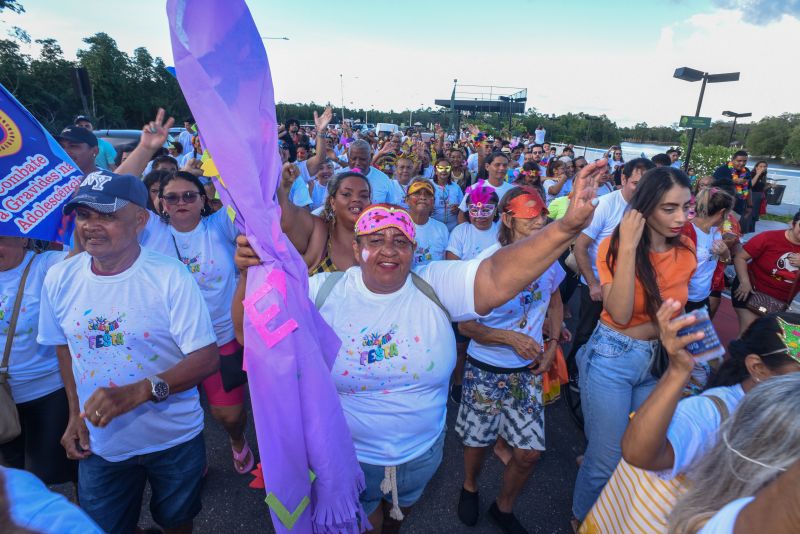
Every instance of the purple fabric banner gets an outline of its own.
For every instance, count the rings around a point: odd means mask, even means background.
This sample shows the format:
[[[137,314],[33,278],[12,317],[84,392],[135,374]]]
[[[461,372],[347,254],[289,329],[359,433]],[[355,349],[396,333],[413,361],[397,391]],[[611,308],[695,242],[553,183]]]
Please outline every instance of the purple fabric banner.
[[[277,126],[272,79],[262,40],[244,0],[168,0],[167,6],[177,78],[208,149],[237,211],[237,222],[265,264],[249,269],[245,307],[245,360],[269,506],[277,532],[355,533],[364,530],[357,517],[365,518],[357,498],[365,483],[329,371],[341,342],[309,301],[306,265],[280,229],[280,210],[275,197],[281,166],[277,145]]]

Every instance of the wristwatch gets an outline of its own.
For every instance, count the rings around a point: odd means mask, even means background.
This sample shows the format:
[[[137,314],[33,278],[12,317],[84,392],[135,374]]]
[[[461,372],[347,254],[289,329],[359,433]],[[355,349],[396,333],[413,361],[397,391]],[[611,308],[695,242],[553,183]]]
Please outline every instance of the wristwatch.
[[[169,386],[166,382],[156,375],[147,378],[151,385],[151,394],[153,402],[161,402],[167,399],[170,393]]]

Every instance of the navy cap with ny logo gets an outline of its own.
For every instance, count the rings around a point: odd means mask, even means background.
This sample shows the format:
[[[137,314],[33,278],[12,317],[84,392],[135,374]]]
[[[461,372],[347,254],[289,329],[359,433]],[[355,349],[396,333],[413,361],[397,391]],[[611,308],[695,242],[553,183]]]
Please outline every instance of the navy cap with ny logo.
[[[70,214],[77,206],[84,206],[102,213],[113,213],[130,203],[146,208],[148,195],[147,189],[140,179],[132,175],[123,175],[104,170],[100,170],[88,174],[81,183],[76,194],[64,207],[64,214]]]

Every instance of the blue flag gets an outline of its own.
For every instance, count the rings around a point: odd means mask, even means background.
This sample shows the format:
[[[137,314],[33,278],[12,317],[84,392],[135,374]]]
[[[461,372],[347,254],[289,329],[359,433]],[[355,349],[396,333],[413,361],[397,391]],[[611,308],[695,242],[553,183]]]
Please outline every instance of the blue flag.
[[[81,182],[82,173],[57,142],[29,112],[0,84],[0,235],[64,242],[69,240],[67,228],[69,219],[62,217],[61,207],[72,195]]]

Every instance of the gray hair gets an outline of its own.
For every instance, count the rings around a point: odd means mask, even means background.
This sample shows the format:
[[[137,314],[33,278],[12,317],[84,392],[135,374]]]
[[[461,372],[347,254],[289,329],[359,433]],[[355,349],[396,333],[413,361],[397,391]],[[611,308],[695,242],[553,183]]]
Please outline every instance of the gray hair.
[[[669,517],[668,533],[673,534],[690,534],[698,532],[712,516],[727,504],[739,498],[753,496],[800,458],[800,413],[797,409],[797,400],[800,396],[800,373],[793,373],[788,375],[772,378],[758,385],[746,395],[733,414],[720,428],[716,445],[694,465],[689,473],[692,488],[680,498]]]
[[[372,149],[369,143],[362,139],[358,139],[349,144],[348,153],[354,149],[366,149],[371,156],[372,152]]]

